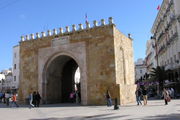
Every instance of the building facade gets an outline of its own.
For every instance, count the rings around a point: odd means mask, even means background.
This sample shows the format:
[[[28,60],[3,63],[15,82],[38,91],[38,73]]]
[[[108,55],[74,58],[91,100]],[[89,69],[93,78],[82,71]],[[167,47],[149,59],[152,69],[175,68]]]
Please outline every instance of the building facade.
[[[11,91],[12,91],[13,86],[14,86],[13,82],[12,69],[8,69],[10,70],[2,70],[1,75],[0,73],[1,79],[0,77],[1,81],[1,83],[0,86],[1,84],[0,88],[2,92]]]
[[[154,39],[151,39],[147,41],[146,46],[146,55],[145,62],[146,60],[147,73],[149,74],[151,72],[152,68],[156,68],[157,67],[156,52],[155,48],[155,44],[153,40]]]
[[[144,77],[147,72],[146,62],[141,58],[137,60],[135,64],[135,78],[136,82],[142,82],[144,78]]]
[[[168,76],[168,80],[172,82],[176,82],[176,88],[178,88],[180,80],[180,1],[178,0],[163,0],[161,7],[155,20],[151,31],[153,35],[153,37],[152,37],[155,42],[156,52],[157,65],[160,66],[164,66],[166,70],[168,70],[169,71]]]
[[[5,75],[2,73],[0,73],[0,92],[2,92],[3,84],[3,83],[5,79]]]
[[[19,71],[20,73],[19,69],[19,65],[20,61],[19,56],[20,49],[19,45],[15,46],[13,48],[13,67],[12,72],[13,70],[12,74],[13,72],[12,76],[13,74],[13,89],[16,90],[18,89],[19,85]]]
[[[71,31],[68,25],[63,33],[63,27],[58,30],[54,29],[52,33],[50,29],[46,32],[42,32],[42,34],[36,33],[36,38],[34,34],[24,36],[21,37],[20,48],[20,84],[18,92],[18,97],[20,101],[24,101],[29,94],[33,91],[39,91],[43,99],[43,103],[62,103],[69,102],[69,95],[74,89],[75,84],[74,77],[75,71],[79,66],[80,72],[80,89],[78,90],[80,93],[81,104],[86,105],[95,105],[106,104],[106,100],[104,99],[104,95],[109,91],[113,99],[116,98],[118,99],[118,103],[122,104],[126,104],[135,101],[135,96],[134,92],[136,88],[134,77],[134,66],[133,55],[132,40],[129,35],[128,38],[124,35],[116,28],[111,17],[108,20],[109,24],[106,24],[104,19],[101,20],[101,24],[99,26],[97,21],[93,21],[93,27],[90,27],[90,23],[86,22],[86,26],[84,29],[82,24],[79,24],[79,28],[77,30],[75,25],[72,25],[72,29]]]

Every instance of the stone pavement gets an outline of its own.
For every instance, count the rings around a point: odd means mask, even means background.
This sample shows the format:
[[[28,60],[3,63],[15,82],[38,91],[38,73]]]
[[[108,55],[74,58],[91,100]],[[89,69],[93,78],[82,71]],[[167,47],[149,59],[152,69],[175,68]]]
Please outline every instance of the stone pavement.
[[[39,108],[28,108],[28,106],[22,106],[18,108],[8,108],[4,105],[0,103],[0,120],[180,120],[180,100],[173,100],[168,104],[170,105],[164,105],[164,101],[162,100],[150,100],[152,101],[148,101],[148,105],[146,106],[138,106],[134,103],[135,104],[130,104],[125,106],[121,106],[119,110],[113,110],[113,107],[99,106],[79,106],[71,104],[66,104],[48,105],[44,105]]]

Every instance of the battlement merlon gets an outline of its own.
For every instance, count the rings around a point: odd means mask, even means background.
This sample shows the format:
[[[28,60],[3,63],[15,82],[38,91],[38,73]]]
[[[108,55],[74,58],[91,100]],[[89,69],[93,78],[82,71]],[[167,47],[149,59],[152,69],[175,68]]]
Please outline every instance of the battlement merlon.
[[[101,27],[101,26],[110,25],[114,24],[113,19],[114,18],[110,17],[109,16],[108,21],[110,23],[106,24],[105,25],[105,20],[103,19],[101,19],[101,23],[102,24],[98,25],[98,21],[94,20],[93,23],[93,27],[91,27],[90,23],[86,21],[86,28],[83,27],[83,24],[79,24],[79,28],[77,29],[76,30],[76,25],[73,24],[72,26],[72,30],[71,31],[69,26],[66,26],[66,28],[65,32],[63,32],[63,28],[59,28],[59,32],[56,28],[54,29],[53,30],[53,34],[51,30],[47,30],[47,32],[41,32],[41,35],[38,31],[35,35],[33,33],[29,35],[21,36],[21,41],[19,42],[22,42],[30,40],[34,40],[48,36],[59,35],[57,34],[61,35],[73,32],[85,30],[92,28]]]

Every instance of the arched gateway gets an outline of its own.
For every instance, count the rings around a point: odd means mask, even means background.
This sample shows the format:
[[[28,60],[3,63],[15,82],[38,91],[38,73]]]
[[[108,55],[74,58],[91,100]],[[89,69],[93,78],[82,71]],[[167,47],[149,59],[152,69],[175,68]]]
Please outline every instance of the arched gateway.
[[[75,44],[70,44],[62,45],[54,47],[43,48],[39,50],[38,65],[39,71],[38,69],[39,75],[39,87],[38,89],[42,94],[45,103],[68,103],[69,101],[69,94],[73,91],[75,90],[74,85],[74,77],[76,69],[79,67],[81,72],[80,77],[81,84],[80,85],[81,101],[82,104],[87,104],[87,78],[86,59],[85,44],[83,43],[79,43]]]
[[[117,30],[113,22],[112,18],[109,18],[109,24],[105,25],[103,18],[101,21],[101,25],[97,27],[97,23],[98,22],[94,21],[94,27],[90,28],[89,23],[86,23],[86,27],[87,28],[83,29],[82,24],[79,24],[79,28],[77,31],[75,25],[72,26],[72,31],[69,31],[69,27],[66,27],[66,32],[63,33],[63,31],[61,27],[58,34],[56,29],[54,29],[52,34],[50,30],[47,32],[47,36],[43,31],[41,36],[37,32],[36,39],[32,33],[31,36],[31,40],[27,35],[26,40],[23,36],[20,44],[20,85],[18,93],[19,94],[19,98],[22,102],[26,99],[30,92],[37,91],[41,94],[43,103],[65,103],[69,102],[69,93],[75,90],[74,85],[74,75],[78,66],[80,69],[80,87],[78,88],[81,95],[81,104],[86,105],[95,105],[106,104],[105,95],[104,95],[108,89],[113,99],[117,97],[120,104],[125,104],[131,102],[135,100],[134,92],[136,87],[134,84],[134,65],[133,56],[132,39],[125,36]]]
[[[43,84],[42,89],[43,87],[42,93],[42,97],[45,98],[45,102],[48,103],[64,103],[71,102],[69,98],[70,93],[74,92],[75,90],[75,82],[74,78],[76,70],[77,70],[78,66],[77,62],[71,57],[66,55],[60,55],[47,62],[46,64],[47,64],[44,69],[43,78]],[[81,93],[81,89],[80,89],[77,91]],[[82,82],[84,82],[83,80]]]

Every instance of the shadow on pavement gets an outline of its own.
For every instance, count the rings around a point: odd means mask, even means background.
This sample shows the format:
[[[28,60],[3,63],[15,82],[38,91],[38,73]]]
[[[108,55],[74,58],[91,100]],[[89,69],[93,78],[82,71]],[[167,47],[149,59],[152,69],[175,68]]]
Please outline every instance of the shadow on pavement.
[[[29,119],[32,120],[88,120],[86,119],[95,120],[108,120],[120,118],[125,117],[128,115],[116,116],[108,116],[113,114],[101,114],[99,115],[85,116],[76,116],[72,117],[58,118],[49,118],[35,119]]]
[[[141,107],[139,106],[145,107],[158,106],[166,106],[163,104],[158,104],[160,105],[154,104],[149,104],[145,105],[124,105],[119,107]]]
[[[47,108],[54,107],[52,108],[59,107],[83,107],[83,106],[79,104],[74,104],[68,103],[66,104],[44,104],[40,105],[39,109],[40,108]],[[10,108],[15,106],[13,105],[12,107],[11,103],[8,107],[6,104],[2,104],[1,102],[0,107],[1,108]],[[26,105],[22,104],[24,105],[20,104],[19,103],[19,108],[29,108],[30,106],[31,105]],[[86,107],[87,107],[87,106],[86,105]]]
[[[178,114],[174,114],[162,115],[154,116],[150,116],[143,118],[137,118],[134,120],[140,120],[138,119],[145,120],[180,120],[180,113]],[[129,120],[130,120],[130,119],[129,118]]]

